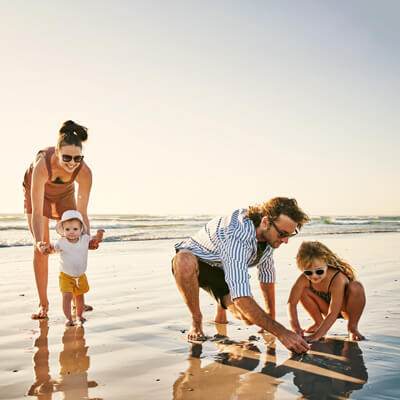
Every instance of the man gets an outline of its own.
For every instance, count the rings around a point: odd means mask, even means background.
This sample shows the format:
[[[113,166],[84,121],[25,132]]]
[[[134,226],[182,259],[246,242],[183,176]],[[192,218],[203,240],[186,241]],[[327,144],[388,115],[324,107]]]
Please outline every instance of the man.
[[[192,316],[192,327],[188,334],[188,340],[200,340],[205,338],[202,328],[202,316],[199,304],[199,286],[209,292],[218,302],[215,322],[226,323],[226,309],[249,325],[254,324],[273,334],[290,350],[300,353],[308,350],[308,346],[301,336],[287,329],[275,320],[275,269],[272,255],[274,250],[294,236],[310,218],[298,207],[296,200],[283,197],[276,197],[263,204],[235,211],[229,216],[215,218],[206,224],[197,234],[175,245],[176,255],[173,260],[173,271],[177,285]],[[260,285],[264,297],[267,313],[262,309],[252,297],[249,280],[248,267],[257,266]]]

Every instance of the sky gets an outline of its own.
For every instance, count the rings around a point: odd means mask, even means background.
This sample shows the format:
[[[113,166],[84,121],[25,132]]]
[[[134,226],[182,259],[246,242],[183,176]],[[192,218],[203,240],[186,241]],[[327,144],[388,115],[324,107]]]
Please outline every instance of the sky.
[[[400,5],[398,1],[339,0],[334,2],[252,0],[172,1],[28,1],[0,1],[0,42],[1,46],[0,89],[2,195],[0,199],[0,213],[23,213],[22,181],[24,173],[38,150],[57,143],[58,131],[65,120],[71,119],[89,128],[89,139],[84,146],[85,159],[94,174],[88,214],[218,214],[265,201],[274,196],[295,197],[302,208],[311,215],[400,215],[399,119],[400,67],[400,27],[398,20]]]

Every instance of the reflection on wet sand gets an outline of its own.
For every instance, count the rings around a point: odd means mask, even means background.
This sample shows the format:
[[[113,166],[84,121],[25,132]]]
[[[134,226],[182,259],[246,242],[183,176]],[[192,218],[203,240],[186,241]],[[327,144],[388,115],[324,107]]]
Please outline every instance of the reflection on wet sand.
[[[191,353],[188,360],[189,364],[187,371],[180,374],[173,387],[173,400],[198,399],[242,399],[269,400],[274,399],[279,384],[284,382],[280,379],[291,372],[294,376],[293,381],[305,399],[348,398],[353,391],[360,390],[367,381],[368,377],[361,351],[357,342],[351,342],[338,339],[329,339],[311,344],[311,350],[307,354],[299,355],[294,355],[280,365],[276,365],[275,345],[270,335],[263,335],[267,342],[264,363],[260,365],[261,353],[257,345],[265,346],[260,341],[255,345],[250,342],[233,342],[226,338],[219,337],[215,344],[218,349],[217,353],[213,352],[203,355],[205,344],[192,344]],[[249,372],[258,368],[257,372]]]
[[[56,392],[60,392],[63,399],[72,399],[77,400],[82,399],[89,400],[88,388],[96,387],[97,383],[93,381],[88,381],[88,376],[87,372],[90,365],[90,358],[87,354],[88,346],[85,346],[84,329],[82,326],[78,326],[66,327],[62,339],[63,349],[60,353],[59,358],[60,369],[59,374],[59,379],[55,380],[51,380],[49,365],[48,334],[49,329],[48,324],[48,320],[40,320],[39,323],[40,332],[39,336],[35,341],[34,346],[38,349],[33,357],[35,381],[25,394],[28,396],[36,396],[37,399],[44,400],[48,400],[52,399],[52,394]]]

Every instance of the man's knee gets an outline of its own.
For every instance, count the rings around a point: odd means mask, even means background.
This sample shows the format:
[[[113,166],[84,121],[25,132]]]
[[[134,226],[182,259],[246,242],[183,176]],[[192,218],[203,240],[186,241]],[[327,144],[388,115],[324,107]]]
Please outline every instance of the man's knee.
[[[197,258],[194,254],[187,250],[180,250],[175,256],[172,263],[173,267],[173,271],[175,276],[180,275],[178,276],[185,277],[191,276],[194,274],[198,275],[199,271],[198,263]]]

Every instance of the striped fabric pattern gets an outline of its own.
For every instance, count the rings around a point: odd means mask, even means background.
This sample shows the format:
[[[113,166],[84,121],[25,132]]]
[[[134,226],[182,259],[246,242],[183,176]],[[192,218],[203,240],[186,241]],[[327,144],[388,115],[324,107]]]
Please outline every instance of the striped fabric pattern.
[[[208,222],[200,231],[191,237],[179,243],[175,244],[175,248],[180,250],[185,249],[191,252],[195,255],[202,261],[212,266],[223,268],[232,299],[245,296],[252,296],[250,286],[248,268],[257,266],[258,270],[258,279],[262,282],[270,283],[275,281],[275,270],[273,258],[273,248],[269,245],[267,245],[260,259],[256,263],[257,247],[256,230],[253,222],[245,215],[246,209],[239,209],[234,211],[231,215],[223,217],[217,217]]]

